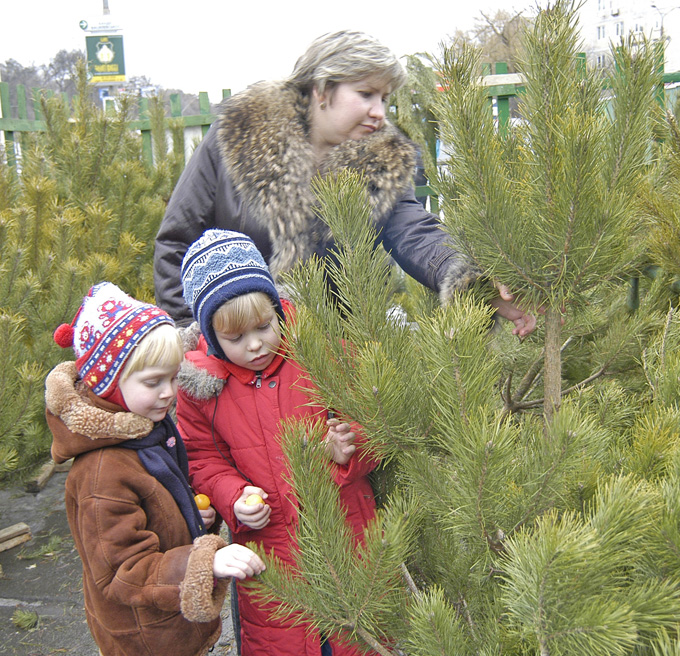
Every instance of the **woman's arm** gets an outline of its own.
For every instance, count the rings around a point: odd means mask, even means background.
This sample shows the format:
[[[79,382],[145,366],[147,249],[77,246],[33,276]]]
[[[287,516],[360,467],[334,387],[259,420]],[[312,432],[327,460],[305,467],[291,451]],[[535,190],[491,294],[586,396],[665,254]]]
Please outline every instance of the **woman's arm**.
[[[216,226],[215,205],[218,182],[222,165],[218,150],[215,125],[213,126],[191,156],[172,194],[155,241],[154,264],[154,279],[156,299],[157,304],[166,311],[181,325],[192,321],[191,313],[183,300],[180,273],[181,264],[187,249],[206,230]]]
[[[456,249],[451,237],[444,229],[438,217],[426,211],[415,198],[412,188],[397,203],[392,213],[387,220],[380,235],[384,248],[404,271],[423,285],[437,292],[442,303],[448,302],[456,292],[466,291],[479,277],[481,272],[465,255]],[[515,326],[513,333],[523,337],[534,331],[536,324],[535,316],[517,304],[513,295],[504,285],[498,285],[499,295],[490,302],[498,315],[512,322]]]

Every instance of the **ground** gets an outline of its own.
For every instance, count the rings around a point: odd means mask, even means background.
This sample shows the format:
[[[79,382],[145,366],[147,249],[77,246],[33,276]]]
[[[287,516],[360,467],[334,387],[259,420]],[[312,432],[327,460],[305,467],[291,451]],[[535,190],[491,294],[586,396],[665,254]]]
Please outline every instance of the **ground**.
[[[98,650],[88,630],[83,607],[80,560],[69,532],[64,503],[64,483],[67,473],[59,472],[52,475],[43,489],[35,495],[19,487],[0,488],[0,529],[22,522],[29,524],[33,538],[29,542],[0,553],[0,641],[3,656],[97,656]],[[223,634],[211,656],[236,656],[228,602],[222,612]],[[18,629],[11,620],[17,609],[36,612],[40,621],[34,630]]]

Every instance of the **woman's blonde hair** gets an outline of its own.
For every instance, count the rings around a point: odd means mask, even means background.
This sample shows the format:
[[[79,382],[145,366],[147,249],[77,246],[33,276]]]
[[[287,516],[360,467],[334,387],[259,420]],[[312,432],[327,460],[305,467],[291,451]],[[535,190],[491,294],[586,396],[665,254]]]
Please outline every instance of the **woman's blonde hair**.
[[[289,80],[305,93],[310,94],[315,87],[321,95],[327,87],[331,89],[341,82],[354,82],[370,76],[376,76],[386,81],[392,93],[406,82],[406,72],[394,53],[371,36],[358,31],[340,31],[327,34],[317,38],[297,61]]]
[[[120,376],[120,382],[126,380],[131,374],[149,367],[170,367],[179,366],[184,357],[184,349],[180,334],[174,326],[166,323],[158,326],[149,331],[132,350]]]
[[[228,300],[219,307],[212,317],[212,327],[216,331],[228,334],[241,333],[247,325],[254,321],[263,322],[273,314],[277,320],[276,308],[268,295],[262,292],[253,292],[238,296]]]

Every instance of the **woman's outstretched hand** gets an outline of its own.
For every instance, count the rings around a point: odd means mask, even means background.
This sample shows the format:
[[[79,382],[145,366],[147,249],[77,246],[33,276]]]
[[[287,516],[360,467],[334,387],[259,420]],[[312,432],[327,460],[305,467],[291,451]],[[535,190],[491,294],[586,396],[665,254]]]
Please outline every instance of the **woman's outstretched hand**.
[[[514,323],[513,334],[521,338],[525,337],[530,334],[535,330],[537,323],[536,313],[543,314],[544,310],[540,307],[535,313],[529,312],[516,303],[515,295],[511,293],[507,286],[500,284],[496,284],[496,288],[500,295],[489,302],[496,310],[498,315]]]

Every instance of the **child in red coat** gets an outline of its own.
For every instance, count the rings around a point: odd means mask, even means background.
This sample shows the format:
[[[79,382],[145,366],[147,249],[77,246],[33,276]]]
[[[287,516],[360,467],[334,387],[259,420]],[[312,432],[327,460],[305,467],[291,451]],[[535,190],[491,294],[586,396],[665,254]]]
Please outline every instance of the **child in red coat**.
[[[281,354],[281,324],[291,307],[281,300],[262,257],[249,237],[232,231],[209,230],[188,249],[181,270],[184,296],[202,332],[197,350],[188,353],[180,378],[177,410],[178,424],[188,449],[190,478],[195,489],[208,495],[231,529],[235,543],[246,544],[252,540],[291,564],[297,513],[294,496],[285,475],[287,467],[278,437],[281,421],[291,418],[314,419],[328,423],[327,446],[333,463],[333,472],[349,522],[359,540],[367,523],[375,516],[375,501],[367,476],[377,463],[357,453],[356,436],[350,424],[329,418],[325,409],[311,404],[301,388],[311,387],[311,382],[296,363]],[[320,656],[357,656],[360,652],[337,640],[324,641],[310,626],[272,618],[272,606],[259,606],[244,587],[237,585],[243,656]],[[249,505],[248,496],[259,494],[263,502]]]

